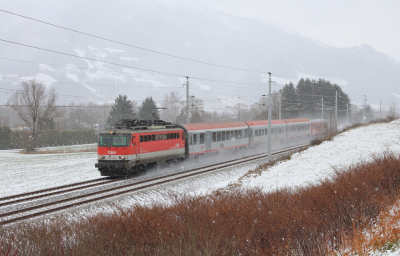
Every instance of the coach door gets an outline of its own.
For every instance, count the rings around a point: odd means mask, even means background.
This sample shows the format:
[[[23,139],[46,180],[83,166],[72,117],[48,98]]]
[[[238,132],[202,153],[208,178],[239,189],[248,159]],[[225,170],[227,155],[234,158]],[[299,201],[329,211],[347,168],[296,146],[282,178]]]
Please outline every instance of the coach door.
[[[135,160],[140,160],[140,135],[137,135],[132,138],[136,152],[135,157],[136,155]]]
[[[211,131],[207,131],[205,134],[205,135],[206,151],[210,151],[211,149],[211,133],[212,135]]]

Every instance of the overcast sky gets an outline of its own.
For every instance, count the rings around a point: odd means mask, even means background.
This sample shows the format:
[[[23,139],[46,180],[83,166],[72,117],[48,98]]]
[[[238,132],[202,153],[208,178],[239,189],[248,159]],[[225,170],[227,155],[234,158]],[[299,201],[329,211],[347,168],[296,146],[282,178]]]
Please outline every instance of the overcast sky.
[[[400,1],[396,0],[278,0],[202,0],[211,7],[239,16],[254,18],[276,26],[308,36],[318,40],[330,46],[337,47],[349,47],[362,44],[367,44],[373,46],[377,51],[385,53],[399,61],[400,61]]]

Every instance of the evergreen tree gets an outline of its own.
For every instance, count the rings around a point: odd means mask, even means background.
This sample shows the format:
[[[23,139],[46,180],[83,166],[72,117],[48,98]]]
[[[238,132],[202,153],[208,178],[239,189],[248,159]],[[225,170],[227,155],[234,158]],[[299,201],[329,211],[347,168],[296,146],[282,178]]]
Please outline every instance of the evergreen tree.
[[[298,112],[299,104],[297,100],[296,94],[296,90],[292,82],[288,83],[290,84],[285,84],[281,92],[281,100],[282,108],[281,106],[282,115],[282,119],[288,119],[295,118],[298,116]]]
[[[108,117],[106,123],[109,128],[111,127],[120,120],[123,119],[134,119],[136,118],[136,114],[134,111],[134,107],[135,103],[128,100],[126,95],[119,95],[115,100],[115,104],[113,105]]]
[[[156,116],[159,120],[161,118],[157,112],[157,106],[152,97],[147,97],[143,102],[139,110],[139,118],[142,120],[153,120],[155,119],[153,114],[151,113],[155,113]]]
[[[10,127],[6,126],[1,127],[0,125],[0,149],[10,149],[11,147],[11,142],[12,140],[11,135],[12,131]]]
[[[314,96],[314,91],[313,82],[309,79],[308,78],[304,80],[304,78],[300,79],[296,88],[296,94],[297,100],[301,107],[302,108],[300,112],[302,117],[306,117],[310,118],[313,114],[315,112],[315,108],[314,104],[316,99]]]

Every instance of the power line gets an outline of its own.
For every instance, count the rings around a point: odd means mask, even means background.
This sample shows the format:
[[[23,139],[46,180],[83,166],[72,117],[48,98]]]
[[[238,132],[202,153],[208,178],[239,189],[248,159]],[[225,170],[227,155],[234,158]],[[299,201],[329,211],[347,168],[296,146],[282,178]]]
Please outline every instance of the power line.
[[[132,75],[135,74],[135,75],[154,76],[159,76],[176,77],[176,75],[158,74],[145,73],[125,72],[117,71],[105,70],[89,68],[83,68],[79,67],[67,66],[55,64],[43,63],[31,61],[21,60],[6,58],[0,58],[2,60],[21,62],[33,64],[44,65],[60,67],[67,68],[85,70],[93,71],[97,71],[111,73],[116,73]],[[197,77],[190,77],[195,80],[206,81],[215,83],[226,86],[230,86],[249,89],[264,90],[262,89],[256,88],[242,87],[223,84],[226,83],[238,84],[247,85],[261,85],[265,86],[265,84],[252,83],[234,82],[230,81],[216,80]]]
[[[118,66],[146,71],[161,74],[184,78],[187,76],[164,72],[156,71],[148,69],[139,68],[126,65],[109,62],[105,61],[99,60],[94,59],[71,54],[43,48],[29,45],[15,42],[2,39],[0,39],[0,41],[6,42],[12,44],[14,44],[26,47],[40,50],[50,52],[67,56],[89,60],[103,63]]]
[[[211,63],[192,59],[179,56],[152,50],[146,48],[140,47],[125,43],[120,42],[91,34],[72,29],[51,23],[36,19],[8,11],[1,9],[0,10],[2,12],[17,16],[37,22],[44,24],[62,29],[76,33],[99,39],[110,42],[122,45],[141,50],[166,56],[184,60],[198,63],[208,65],[219,67],[236,70],[257,73],[268,73],[264,71],[258,71],[254,70],[237,68],[228,66]]]
[[[183,87],[178,87],[160,86],[150,86],[152,87],[146,86],[141,86],[123,85],[111,85],[93,84],[79,83],[69,82],[51,81],[46,81],[34,79],[35,81],[43,83],[54,83],[65,84],[78,85],[97,86],[116,87],[129,87],[134,88],[138,87],[143,88],[166,88],[181,88]],[[0,79],[11,80],[30,81],[33,79],[14,78],[0,77]]]

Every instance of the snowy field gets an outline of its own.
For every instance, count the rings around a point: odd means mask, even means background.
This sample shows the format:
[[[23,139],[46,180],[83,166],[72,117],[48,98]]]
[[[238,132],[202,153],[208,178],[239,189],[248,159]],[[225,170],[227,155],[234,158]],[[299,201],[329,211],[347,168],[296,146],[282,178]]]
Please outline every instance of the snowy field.
[[[334,170],[347,167],[354,163],[371,159],[371,155],[388,150],[400,153],[400,121],[395,121],[390,123],[370,125],[346,132],[338,136],[332,141],[325,142],[318,146],[312,147],[300,153],[295,154],[291,160],[279,164],[258,176],[243,179],[243,188],[249,188],[260,187],[267,191],[289,186],[291,187],[302,186],[313,183],[330,176]],[[91,152],[77,153],[45,154],[36,154],[32,155],[20,154],[18,150],[1,150],[0,155],[0,170],[1,174],[0,189],[0,197],[7,196],[62,185],[88,180],[100,178],[99,172],[94,167],[96,160],[96,153]],[[239,176],[256,167],[252,165],[231,169],[232,173],[231,178],[223,177],[206,181],[204,186],[194,186],[191,193],[198,194],[195,192],[208,193],[216,189],[222,188],[231,182],[235,182]],[[62,147],[62,150],[70,151],[95,147],[95,145]],[[179,189],[173,191],[179,194]]]
[[[319,145],[308,149],[300,153],[295,154],[290,161],[283,162],[271,168],[267,172],[263,172],[260,176],[247,178],[243,182],[244,187],[250,188],[259,187],[266,191],[270,191],[285,187],[294,187],[317,183],[320,180],[331,176],[335,169],[341,169],[362,161],[370,161],[373,154],[380,154],[386,150],[389,150],[396,153],[400,153],[400,121],[397,120],[390,123],[382,124],[375,124],[348,131],[339,135],[332,141],[326,141]]]
[[[59,186],[92,179],[100,178],[98,170],[94,167],[97,157],[97,153],[71,153],[49,154],[20,154],[18,150],[0,150],[0,171],[1,175],[0,186],[0,197],[12,195]],[[81,149],[85,150],[89,147],[86,145],[72,146],[58,147],[57,150],[74,151]],[[54,150],[57,148],[46,148],[42,151],[49,150]],[[90,147],[95,147],[95,144]]]
[[[351,130],[338,136],[332,141],[328,141],[294,155],[291,160],[280,163],[259,175],[255,175],[241,179],[243,188],[261,188],[266,191],[270,191],[285,187],[295,187],[318,183],[322,179],[328,178],[333,174],[334,170],[344,168],[361,161],[370,161],[372,154],[380,154],[386,150],[400,154],[400,120],[385,124],[375,124]],[[19,153],[19,150],[2,150],[0,154],[0,170],[1,174],[0,187],[0,197],[6,196],[57,186],[88,180],[100,178],[100,174],[94,166],[96,162],[96,153],[72,153],[27,155]],[[61,213],[73,219],[99,212],[114,212],[115,206],[124,208],[137,204],[147,205],[155,202],[168,204],[172,202],[171,195],[185,195],[206,194],[225,187],[231,183],[235,183],[249,171],[253,170],[263,161],[251,164],[243,164],[239,166],[199,177],[182,182],[178,182],[152,189],[110,199]],[[74,146],[64,149],[68,151],[86,146]],[[46,216],[52,218],[57,216]]]

